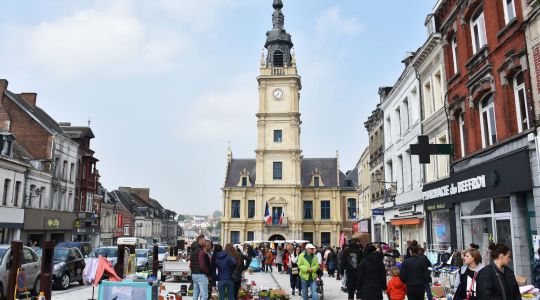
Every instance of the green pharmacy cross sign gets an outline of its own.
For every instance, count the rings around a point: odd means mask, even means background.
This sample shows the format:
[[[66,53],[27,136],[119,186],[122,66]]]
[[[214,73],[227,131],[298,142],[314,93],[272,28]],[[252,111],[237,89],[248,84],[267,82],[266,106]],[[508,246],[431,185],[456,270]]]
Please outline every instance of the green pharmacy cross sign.
[[[410,147],[411,155],[419,155],[419,162],[422,164],[430,164],[430,155],[449,155],[453,154],[453,149],[452,144],[430,144],[427,136],[422,135],[418,137],[418,144],[411,144]]]

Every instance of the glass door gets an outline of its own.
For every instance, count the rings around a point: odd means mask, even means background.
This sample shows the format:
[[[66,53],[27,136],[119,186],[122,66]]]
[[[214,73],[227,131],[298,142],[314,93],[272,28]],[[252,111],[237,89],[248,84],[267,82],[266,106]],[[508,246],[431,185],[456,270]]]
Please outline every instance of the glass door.
[[[496,234],[496,239],[497,243],[503,244],[509,247],[512,252],[512,264],[509,266],[512,267],[513,265],[513,249],[511,224],[511,220],[508,218],[496,218],[495,220]]]

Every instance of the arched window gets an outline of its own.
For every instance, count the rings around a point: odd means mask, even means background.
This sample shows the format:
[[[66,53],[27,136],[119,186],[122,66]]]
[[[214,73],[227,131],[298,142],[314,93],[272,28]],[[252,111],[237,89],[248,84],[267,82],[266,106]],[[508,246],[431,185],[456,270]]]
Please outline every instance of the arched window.
[[[275,67],[283,67],[284,65],[284,55],[282,51],[280,50],[275,50],[273,54],[273,62],[272,66]]]
[[[518,132],[529,129],[528,107],[526,94],[524,80],[523,72],[519,72],[514,78],[514,90],[515,98],[516,114],[518,126]]]

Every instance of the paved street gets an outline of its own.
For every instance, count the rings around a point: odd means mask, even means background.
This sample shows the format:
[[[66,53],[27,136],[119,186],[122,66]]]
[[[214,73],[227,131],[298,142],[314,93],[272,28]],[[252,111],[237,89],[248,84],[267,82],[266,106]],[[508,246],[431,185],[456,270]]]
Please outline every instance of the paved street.
[[[290,292],[289,275],[285,274],[278,274],[276,271],[270,274],[262,273],[246,274],[246,278],[251,281],[255,281],[258,286],[262,286],[264,288],[283,288],[287,293]],[[88,286],[80,286],[76,283],[73,283],[69,289],[63,291],[59,290],[53,290],[52,297],[55,300],[89,299],[91,299],[92,293],[92,287]],[[323,278],[325,285],[325,299],[346,299],[346,294],[340,291],[340,282],[334,278],[330,278],[326,274]],[[174,282],[166,282],[165,284],[168,291],[177,291],[180,287],[180,283]],[[98,290],[96,287],[95,292],[95,297],[97,300],[97,294]],[[291,297],[291,299],[300,299],[300,297],[296,296],[295,297]],[[191,297],[186,297],[183,299],[191,299]]]

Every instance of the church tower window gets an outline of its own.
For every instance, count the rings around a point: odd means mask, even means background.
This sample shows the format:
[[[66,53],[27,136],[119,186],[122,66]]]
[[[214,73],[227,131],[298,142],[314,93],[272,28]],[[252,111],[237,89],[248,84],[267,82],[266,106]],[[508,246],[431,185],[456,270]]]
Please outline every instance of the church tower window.
[[[282,51],[280,50],[276,50],[273,55],[273,62],[272,66],[277,67],[283,67],[284,65],[284,55]]]
[[[281,180],[282,178],[282,162],[273,162],[273,179],[276,180]]]

